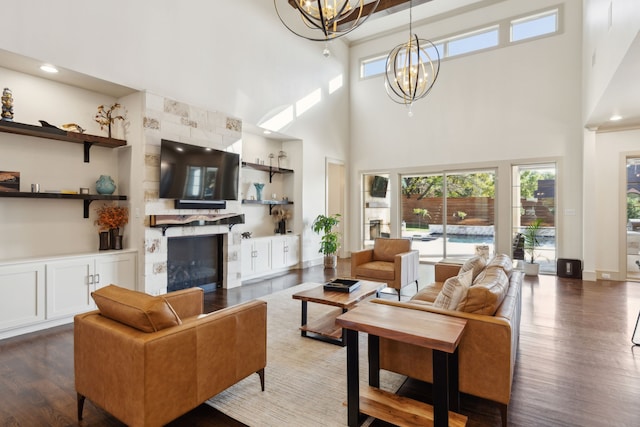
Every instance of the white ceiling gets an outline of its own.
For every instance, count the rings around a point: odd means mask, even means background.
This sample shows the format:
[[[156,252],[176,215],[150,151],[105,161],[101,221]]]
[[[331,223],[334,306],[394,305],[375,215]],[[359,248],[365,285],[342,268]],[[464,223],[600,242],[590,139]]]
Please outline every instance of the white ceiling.
[[[607,131],[631,128],[636,128],[640,126],[640,33],[634,41],[595,108],[588,118],[586,127],[591,130]],[[623,116],[620,121],[609,121],[613,114]]]
[[[588,117],[586,127],[592,130],[606,131],[636,127],[640,126],[640,53],[640,35],[639,33],[627,54],[595,108]],[[0,66],[14,70],[110,95],[116,98],[132,93],[136,89],[126,87],[68,70],[61,69],[57,75],[45,75],[38,69],[42,62],[0,49]],[[344,36],[348,43],[355,44],[391,33],[408,26],[408,1],[405,4],[380,12],[369,19],[359,28]],[[448,16],[482,8],[505,0],[414,0],[414,5],[412,9],[413,21],[416,25],[445,18]],[[622,120],[613,122],[608,119],[614,114],[622,116]]]

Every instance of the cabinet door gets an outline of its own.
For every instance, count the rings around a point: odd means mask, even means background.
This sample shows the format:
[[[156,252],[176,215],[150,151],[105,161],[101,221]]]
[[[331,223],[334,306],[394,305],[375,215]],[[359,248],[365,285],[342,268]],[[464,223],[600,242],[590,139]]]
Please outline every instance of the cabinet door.
[[[286,266],[290,267],[295,266],[299,263],[299,236],[287,236],[286,253]]]
[[[93,301],[90,294],[94,287],[93,280],[95,259],[91,256],[67,260],[50,262],[46,264],[46,291],[47,319],[53,319],[72,315],[93,309]]]
[[[110,254],[97,256],[95,263],[95,290],[111,284],[113,284],[136,291],[137,273],[137,258],[135,253],[124,253],[120,254]]]
[[[253,243],[249,240],[243,240],[241,243],[241,271],[243,276],[247,276],[253,273]]]
[[[254,273],[260,273],[269,271],[271,267],[271,239],[265,239],[256,239],[254,242],[254,250],[256,254],[254,258]]]
[[[39,322],[45,320],[45,268],[43,263],[27,263],[0,267],[0,304],[0,331]]]
[[[287,266],[287,239],[284,237],[274,237],[272,240],[271,252],[272,258],[272,269],[276,270],[284,268]]]

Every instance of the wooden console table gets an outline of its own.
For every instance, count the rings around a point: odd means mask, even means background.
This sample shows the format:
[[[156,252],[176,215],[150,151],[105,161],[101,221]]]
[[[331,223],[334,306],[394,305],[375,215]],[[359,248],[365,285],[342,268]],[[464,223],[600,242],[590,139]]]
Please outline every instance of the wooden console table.
[[[348,426],[355,427],[359,425],[361,413],[401,426],[466,426],[467,417],[450,411],[459,411],[458,369],[458,346],[466,325],[467,320],[433,313],[382,304],[368,303],[359,306],[343,314],[336,319],[336,324],[347,330],[347,356]],[[379,337],[386,338],[433,349],[433,406],[393,394],[379,389]],[[365,332],[369,334],[369,387],[361,391],[359,385],[358,332]]]

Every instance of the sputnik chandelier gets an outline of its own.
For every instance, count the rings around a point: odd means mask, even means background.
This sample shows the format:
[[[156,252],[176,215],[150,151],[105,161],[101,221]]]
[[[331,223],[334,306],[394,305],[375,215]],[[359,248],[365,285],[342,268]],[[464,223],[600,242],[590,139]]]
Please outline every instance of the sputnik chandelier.
[[[409,40],[405,43],[398,45],[389,53],[386,63],[385,88],[389,96],[394,102],[406,105],[409,109],[409,116],[413,116],[412,107],[414,102],[426,96],[431,90],[438,76],[440,65],[440,56],[437,48],[431,41],[424,39],[419,39],[417,35],[412,33],[412,2],[410,2]]]
[[[282,23],[293,33],[308,40],[328,42],[352,31],[361,25],[376,9],[380,0],[375,0],[367,4],[362,0],[274,0],[275,9]],[[328,56],[328,50],[325,46],[324,56]]]

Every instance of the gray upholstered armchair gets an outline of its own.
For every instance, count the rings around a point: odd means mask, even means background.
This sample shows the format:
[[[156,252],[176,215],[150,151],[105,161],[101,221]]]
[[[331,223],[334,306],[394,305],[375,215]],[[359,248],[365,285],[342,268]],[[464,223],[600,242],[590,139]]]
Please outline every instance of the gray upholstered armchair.
[[[351,274],[354,278],[387,283],[388,287],[396,289],[400,301],[400,292],[403,287],[415,282],[418,289],[418,282],[419,251],[411,249],[411,240],[405,239],[376,238],[373,249],[369,249],[353,252],[351,256]]]

